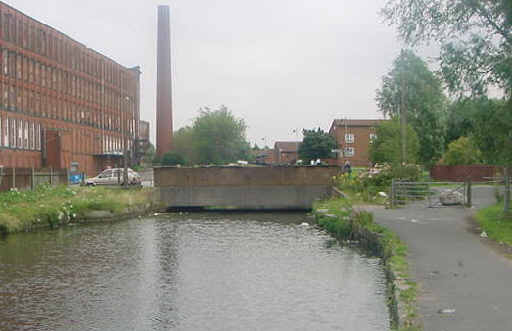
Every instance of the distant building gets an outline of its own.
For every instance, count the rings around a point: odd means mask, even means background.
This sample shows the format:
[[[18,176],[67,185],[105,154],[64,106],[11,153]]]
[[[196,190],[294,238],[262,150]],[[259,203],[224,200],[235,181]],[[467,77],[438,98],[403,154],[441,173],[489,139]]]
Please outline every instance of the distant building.
[[[344,164],[346,160],[350,161],[352,166],[368,166],[369,162],[369,148],[372,140],[376,138],[376,127],[386,120],[362,120],[340,119],[335,119],[332,124],[328,134],[332,135],[336,140],[337,148],[342,152],[338,152],[336,162],[340,166]]]
[[[137,142],[138,143],[137,148],[137,161],[141,160],[146,153],[148,149],[150,146],[150,122],[141,120],[139,123],[139,138]]]
[[[255,156],[257,165],[258,164],[266,164],[268,165],[274,163],[274,150],[268,149],[266,150],[264,150],[256,151],[256,155]]]
[[[123,151],[128,150],[131,161],[135,155],[134,151],[139,135],[140,71],[138,67],[128,68],[74,40],[63,33],[26,15],[0,1],[0,164],[6,167],[35,168],[47,167],[60,168],[73,168],[77,171],[93,175],[108,166],[121,166]]]
[[[274,157],[273,163],[278,164],[295,164],[298,159],[298,150],[301,143],[302,142],[296,141],[287,142],[279,141],[275,143],[274,150]]]

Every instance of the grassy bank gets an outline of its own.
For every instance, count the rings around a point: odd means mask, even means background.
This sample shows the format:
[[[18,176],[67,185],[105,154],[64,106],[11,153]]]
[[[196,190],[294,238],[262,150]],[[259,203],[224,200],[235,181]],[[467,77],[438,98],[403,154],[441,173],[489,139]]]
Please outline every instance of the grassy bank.
[[[12,191],[0,193],[0,233],[11,233],[30,230],[34,228],[48,226],[53,227],[63,224],[80,221],[92,217],[108,216],[113,217],[125,214],[140,212],[151,207],[150,190],[136,189],[127,190],[96,187],[54,187],[43,185],[32,191]]]
[[[504,207],[503,202],[480,210],[476,213],[476,219],[483,231],[487,233],[488,237],[496,241],[497,242],[506,244],[512,247],[512,218],[506,218],[503,211]]]
[[[334,199],[318,203],[314,209],[317,223],[338,239],[343,240],[354,240],[359,241],[360,245],[368,251],[382,258],[388,280],[388,293],[389,305],[392,317],[392,329],[403,331],[413,331],[422,329],[418,319],[416,304],[416,294],[417,290],[416,283],[410,279],[406,245],[399,239],[397,235],[386,228],[374,222],[372,213],[354,210],[351,204],[344,199]]]

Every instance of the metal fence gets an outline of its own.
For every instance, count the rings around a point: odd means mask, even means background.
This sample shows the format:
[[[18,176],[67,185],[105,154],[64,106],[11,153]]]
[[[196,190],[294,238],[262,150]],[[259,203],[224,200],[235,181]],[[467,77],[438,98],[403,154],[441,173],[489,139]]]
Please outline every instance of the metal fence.
[[[405,204],[413,202],[423,202],[427,208],[442,207],[441,198],[441,194],[449,194],[461,196],[461,202],[465,205],[471,205],[471,181],[462,182],[413,182],[393,180],[391,190],[391,202],[393,206],[405,205]]]
[[[55,169],[49,168],[45,169],[23,168],[8,168],[0,167],[0,191],[7,191],[13,188],[22,190],[33,189],[39,185],[43,184],[58,185],[64,185],[68,183],[68,173],[66,169]]]

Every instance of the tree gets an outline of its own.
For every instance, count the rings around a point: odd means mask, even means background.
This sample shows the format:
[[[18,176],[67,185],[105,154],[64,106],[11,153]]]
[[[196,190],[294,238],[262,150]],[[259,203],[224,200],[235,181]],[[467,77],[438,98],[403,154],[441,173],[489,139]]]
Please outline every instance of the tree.
[[[194,132],[191,126],[185,126],[174,132],[173,137],[173,152],[181,155],[186,162],[186,164],[194,164],[198,163],[198,153],[195,144]]]
[[[163,155],[161,162],[162,165],[167,165],[171,166],[178,165],[185,165],[186,163],[185,159],[181,154],[174,152],[168,152]]]
[[[473,117],[473,124],[472,137],[476,145],[482,152],[482,157],[486,163],[491,164],[505,165],[510,163],[512,156],[512,112],[509,111],[510,107],[505,101],[488,100],[484,111],[477,112]]]
[[[447,117],[445,141],[446,147],[452,142],[460,138],[460,137],[469,136],[473,130],[473,121],[475,114],[484,108],[481,101],[482,100],[470,98],[463,98],[456,100],[449,105],[447,111]]]
[[[441,71],[447,82],[450,89],[455,92],[469,92],[480,94],[486,90],[489,85],[497,85],[505,89],[509,94],[512,86],[512,56],[510,51],[512,47],[512,2],[508,0],[479,1],[475,0],[433,0],[429,1],[417,0],[388,0],[386,6],[382,9],[382,14],[389,23],[397,26],[399,34],[406,43],[413,46],[424,44],[434,41],[441,45]]]
[[[498,107],[503,107],[503,100],[491,99],[485,96],[480,97],[471,97],[461,98],[451,103],[448,109],[447,128],[445,141],[447,145],[463,136],[469,137],[474,135],[476,128],[485,126],[489,127],[486,123],[491,120],[490,114],[494,114],[495,109]],[[472,139],[473,142],[478,144],[483,149],[487,150],[489,146],[486,145],[483,139]],[[495,129],[491,129],[489,133],[496,133]],[[479,132],[480,135],[486,132]],[[488,162],[485,159],[483,161]],[[488,160],[495,158],[493,157]]]
[[[156,153],[154,145],[149,142],[144,146],[144,148],[143,153],[141,157],[141,163],[145,165],[149,164],[150,165],[154,158]]]
[[[481,153],[480,151],[471,140],[470,138],[463,136],[452,142],[448,145],[448,149],[443,156],[442,161],[443,165],[470,165],[474,164],[481,163]]]
[[[444,137],[446,113],[446,98],[443,93],[441,81],[431,72],[424,61],[409,50],[403,50],[395,60],[392,69],[382,80],[382,87],[377,92],[376,100],[379,110],[389,117],[396,118],[401,118],[401,109],[405,104],[407,122],[411,124],[417,134],[420,141],[419,161],[428,166],[433,165],[442,155],[444,148]]]
[[[382,13],[389,23],[397,25],[400,36],[410,45],[418,45],[434,41],[440,43],[441,47],[440,61],[442,74],[451,92],[461,94],[484,95],[490,86],[497,86],[502,88],[508,101],[508,106],[501,114],[508,119],[512,110],[512,35],[512,0],[502,0],[483,1],[475,0],[433,0],[429,1],[417,0],[388,0]],[[505,174],[509,174],[512,163],[512,156],[510,152],[512,144],[512,132],[497,137],[504,142],[499,144],[503,149],[497,152],[502,155],[501,159],[506,168]],[[510,213],[509,204],[510,192],[507,188],[505,196],[505,213]],[[496,136],[495,131],[488,131],[486,139],[489,140]]]
[[[401,134],[400,123],[398,119],[384,122],[376,128],[376,132],[377,138],[373,140],[369,150],[370,160],[374,163],[389,163],[395,165],[400,164],[401,158]],[[414,130],[411,125],[407,125],[407,158],[406,163],[413,164],[417,162],[420,147],[418,138]]]
[[[300,158],[304,161],[310,162],[312,160],[323,159],[330,158],[332,154],[332,150],[336,148],[336,142],[334,138],[330,135],[319,128],[316,130],[312,129],[312,130],[303,129],[303,140],[299,147],[298,152]]]
[[[199,163],[208,164],[206,163],[220,164],[234,162],[247,159],[249,155],[250,145],[246,138],[246,125],[244,119],[237,119],[225,106],[221,106],[218,110],[212,110],[206,107],[200,109],[200,115],[196,118],[192,127],[195,147],[197,148]]]
[[[243,119],[237,119],[224,105],[217,109],[213,110],[207,107],[201,108],[199,116],[195,118],[192,126],[187,126],[180,129],[173,134],[173,152],[181,156],[187,164],[222,164],[234,162],[241,160],[248,160],[250,157],[250,145],[245,136],[246,125]]]

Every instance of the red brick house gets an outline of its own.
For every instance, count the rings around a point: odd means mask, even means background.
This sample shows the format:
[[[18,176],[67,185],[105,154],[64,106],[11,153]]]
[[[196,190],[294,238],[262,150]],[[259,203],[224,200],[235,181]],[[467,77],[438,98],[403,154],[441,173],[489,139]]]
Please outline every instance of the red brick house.
[[[287,142],[279,141],[275,143],[274,150],[274,155],[273,162],[276,164],[295,164],[298,158],[298,149],[301,143],[300,141],[295,141]]]
[[[329,134],[335,137],[338,148],[341,152],[338,153],[337,161],[336,163],[341,166],[347,159],[351,164],[353,166],[368,166],[369,162],[369,149],[371,142],[376,136],[376,127],[386,120],[371,119],[373,120],[360,119],[356,120],[348,119],[335,119],[330,127]]]
[[[268,149],[267,150],[263,150],[257,151],[255,153],[256,163],[261,164],[266,164],[266,165],[274,163],[274,150]]]

